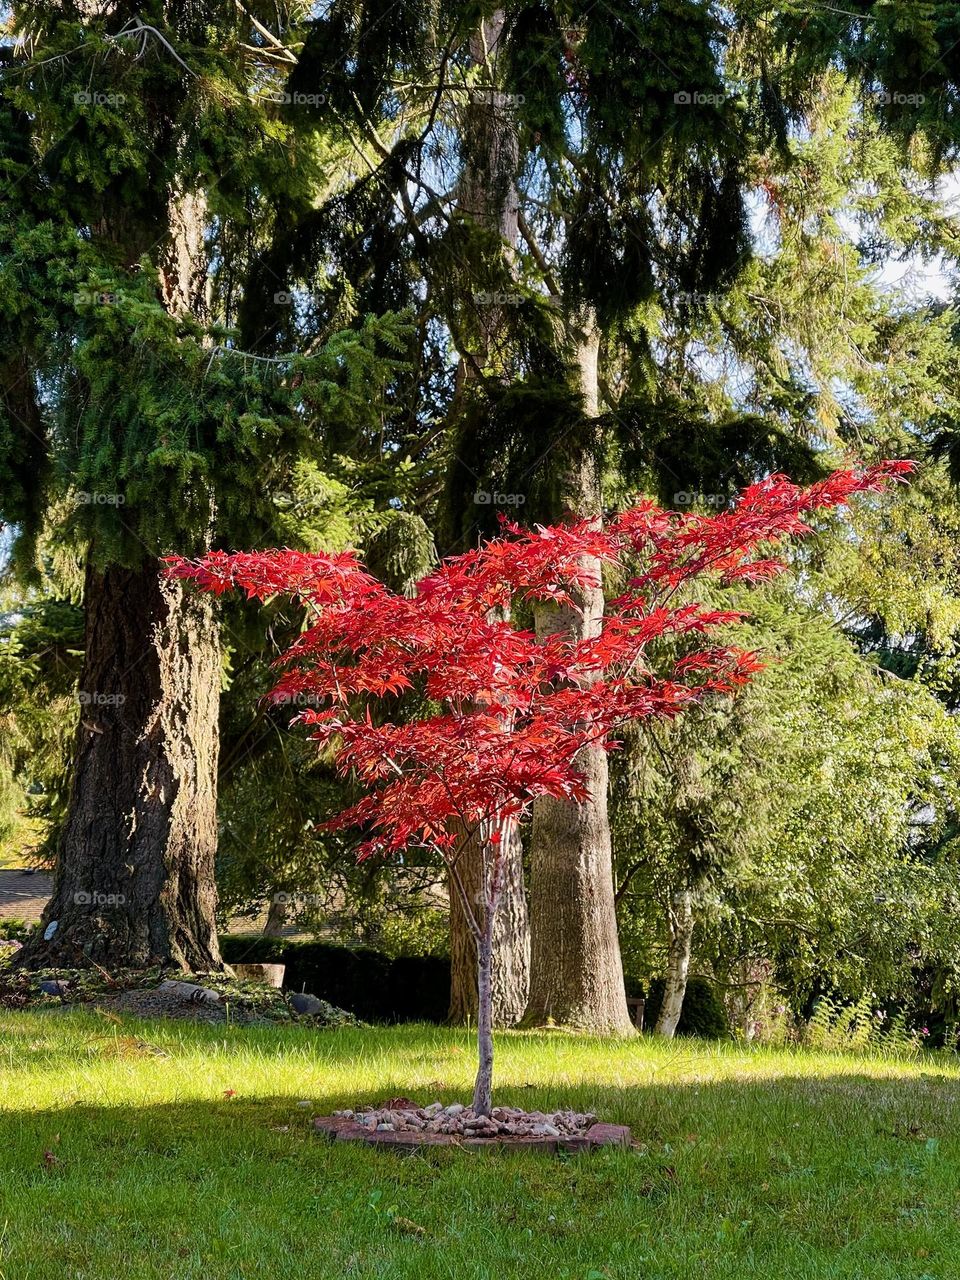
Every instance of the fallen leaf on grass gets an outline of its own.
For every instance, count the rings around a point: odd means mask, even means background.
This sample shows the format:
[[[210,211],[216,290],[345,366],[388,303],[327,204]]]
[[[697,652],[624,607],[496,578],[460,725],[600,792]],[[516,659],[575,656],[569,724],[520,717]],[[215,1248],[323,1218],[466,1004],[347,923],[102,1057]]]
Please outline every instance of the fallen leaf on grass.
[[[427,1233],[424,1227],[403,1216],[396,1215],[390,1218],[390,1226],[402,1233],[420,1236],[425,1236]]]

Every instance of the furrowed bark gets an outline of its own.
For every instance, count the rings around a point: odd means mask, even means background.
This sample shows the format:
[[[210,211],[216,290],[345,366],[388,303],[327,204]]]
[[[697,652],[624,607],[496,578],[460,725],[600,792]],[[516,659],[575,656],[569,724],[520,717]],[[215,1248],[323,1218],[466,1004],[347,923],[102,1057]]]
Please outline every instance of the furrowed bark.
[[[39,935],[17,957],[30,967],[79,967],[93,962],[107,969],[167,965],[194,971],[221,967],[214,922],[215,902],[217,709],[220,664],[216,625],[210,601],[163,577],[155,560],[138,569],[86,570],[86,645],[79,692],[81,706],[71,798],[56,864],[53,895],[44,914]]]
[[[560,1024],[603,1033],[635,1034],[627,1007],[615,909],[611,841],[607,808],[608,774],[606,753],[599,747],[588,747],[577,758],[591,797],[582,804],[542,797],[535,802],[531,851],[530,911],[531,923],[531,989],[524,1025]],[[571,591],[576,608],[543,603],[534,609],[538,637],[561,632],[576,640],[600,634],[604,605],[601,585]],[[564,486],[571,517],[597,515],[602,507],[595,451],[586,443],[555,464],[565,467]],[[597,369],[600,333],[588,315],[575,326],[574,376],[583,397],[586,417],[596,416],[598,406]],[[599,584],[600,565],[592,560],[584,565]]]
[[[167,580],[158,557],[146,549],[139,565],[98,565],[94,547],[89,548],[84,597],[86,649],[80,684],[81,707],[68,813],[59,846],[53,896],[38,932],[17,955],[21,967],[98,964],[108,968],[136,968],[155,964],[197,971],[221,968],[215,925],[216,792],[220,651],[217,624],[209,602]],[[140,257],[157,249],[157,284],[160,300],[172,315],[189,313],[204,324],[209,318],[206,206],[202,194],[171,188],[154,208],[111,207],[92,220],[92,234],[127,271],[138,271]]]

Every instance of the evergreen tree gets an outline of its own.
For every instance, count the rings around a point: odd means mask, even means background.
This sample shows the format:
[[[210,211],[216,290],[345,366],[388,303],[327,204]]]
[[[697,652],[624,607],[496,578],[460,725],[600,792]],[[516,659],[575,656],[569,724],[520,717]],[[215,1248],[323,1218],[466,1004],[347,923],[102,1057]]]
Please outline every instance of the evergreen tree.
[[[208,603],[189,598],[161,572],[164,553],[258,540],[276,529],[275,492],[286,488],[296,461],[316,454],[318,429],[334,403],[339,417],[379,415],[370,370],[381,338],[396,342],[392,329],[362,325],[309,356],[260,361],[238,349],[233,325],[249,256],[274,207],[322,184],[325,159],[317,147],[297,149],[282,89],[295,28],[270,33],[272,14],[227,3],[98,5],[64,3],[13,5],[16,44],[6,48],[1,80],[4,213],[0,230],[0,359],[5,373],[0,436],[3,518],[17,525],[16,565],[29,574],[44,516],[51,536],[78,549],[84,563],[85,642],[79,695],[87,700],[77,730],[71,794],[59,850],[54,893],[40,933],[22,953],[22,963],[170,964],[200,970],[219,965],[215,928],[217,721],[221,657],[216,615]],[[301,7],[287,14],[289,24],[306,17]]]
[[[656,394],[658,307],[683,321],[736,279],[750,250],[746,196],[757,154],[779,154],[809,79],[790,104],[771,90],[771,53],[750,81],[732,91],[726,66],[734,59],[734,36],[754,48],[768,23],[750,7],[735,16],[682,0],[653,6],[630,3],[569,9],[546,5],[395,6],[387,17],[379,8],[333,3],[311,27],[293,79],[303,88],[323,82],[331,113],[363,161],[357,183],[285,232],[264,259],[265,272],[285,260],[341,276],[335,295],[415,288],[450,338],[458,373],[448,417],[453,429],[443,550],[455,549],[488,529],[494,503],[477,504],[475,495],[502,493],[524,504],[524,517],[547,521],[602,512],[609,466],[631,460],[618,446],[659,414]],[[544,800],[536,812],[531,850],[531,995],[527,1016],[608,1030],[629,1029],[617,944],[603,754],[584,753],[593,798],[587,806]],[[589,636],[600,625],[603,593],[594,590],[569,609],[537,608],[537,629]],[[770,455],[771,430],[747,420],[738,435]],[[359,273],[351,261],[351,249],[361,237],[365,252]],[[266,338],[275,327],[267,315],[260,328]],[[773,53],[786,58],[786,36]]]

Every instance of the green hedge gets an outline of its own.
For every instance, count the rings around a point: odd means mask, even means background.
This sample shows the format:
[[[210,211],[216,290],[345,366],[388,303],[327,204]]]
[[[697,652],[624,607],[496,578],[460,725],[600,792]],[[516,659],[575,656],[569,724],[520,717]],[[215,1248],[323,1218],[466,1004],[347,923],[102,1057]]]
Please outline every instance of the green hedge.
[[[285,965],[284,989],[297,992],[304,990],[369,1022],[423,1021],[441,1023],[448,1017],[451,967],[447,959],[431,956],[390,958],[370,948],[351,948],[316,942],[302,942],[243,935],[224,936],[220,940],[221,954],[228,963],[281,963]]]

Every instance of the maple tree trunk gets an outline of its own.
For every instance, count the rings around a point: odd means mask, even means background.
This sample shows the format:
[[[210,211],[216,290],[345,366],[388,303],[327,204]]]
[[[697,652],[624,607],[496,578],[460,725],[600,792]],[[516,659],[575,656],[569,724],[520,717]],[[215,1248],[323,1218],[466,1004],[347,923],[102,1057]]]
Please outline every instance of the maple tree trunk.
[[[86,645],[79,690],[80,710],[72,791],[55,870],[53,894],[38,932],[17,956],[23,967],[77,967],[92,962],[110,970],[161,965],[196,971],[221,968],[215,928],[214,860],[216,848],[215,780],[218,748],[217,719],[220,661],[217,630],[211,601],[164,577],[156,560],[136,569],[112,567],[101,573],[89,567],[85,584]]]
[[[263,930],[263,937],[282,937],[283,929],[286,923],[288,911],[288,905],[286,895],[275,895],[271,897]]]
[[[475,925],[478,1001],[478,1065],[472,1107],[476,1115],[490,1116],[493,1107],[492,1092],[494,1052],[493,1031],[493,975],[496,923],[504,900],[505,878],[508,862],[507,850],[519,841],[516,821],[494,822],[494,837],[488,829],[483,832],[479,845],[482,869],[480,890],[477,899],[471,899],[461,879],[457,877],[458,895],[468,900],[463,904],[465,910],[470,909]]]
[[[554,1023],[605,1033],[635,1034],[627,1005],[615,910],[611,841],[607,809],[608,771],[606,753],[597,746],[583,749],[577,760],[591,796],[584,804],[544,797],[535,801],[531,853],[530,911],[531,925],[531,993],[523,1022],[527,1025]],[[543,603],[534,609],[538,637],[560,632],[576,639],[599,635],[604,609],[602,586],[572,590],[576,608]],[[571,517],[598,515],[601,505],[595,452],[586,445],[556,461],[565,468],[564,485]],[[598,329],[589,319],[577,331],[575,374],[588,418],[597,415]],[[599,580],[600,564],[593,560],[585,566]]]
[[[488,911],[482,938],[478,943],[477,982],[479,994],[478,1011],[478,1068],[472,1105],[476,1115],[490,1115],[493,1106],[492,1091],[494,1048],[493,1041],[493,995],[492,986],[493,932],[494,914]]]
[[[663,999],[655,1028],[656,1034],[670,1038],[674,1036],[681,1014],[686,990],[692,950],[692,940],[695,924],[691,891],[686,889],[679,894],[670,915],[670,928],[671,938],[668,953]]]

